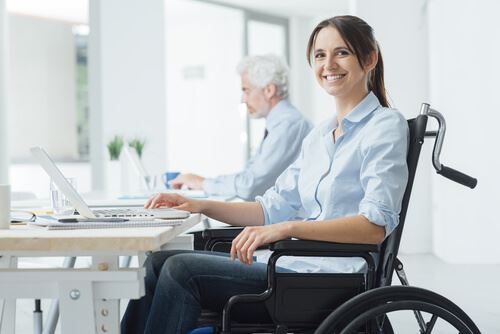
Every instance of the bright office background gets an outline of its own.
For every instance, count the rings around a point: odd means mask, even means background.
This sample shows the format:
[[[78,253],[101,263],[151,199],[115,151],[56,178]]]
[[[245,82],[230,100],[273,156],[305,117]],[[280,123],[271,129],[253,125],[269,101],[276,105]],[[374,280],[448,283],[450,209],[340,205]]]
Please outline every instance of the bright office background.
[[[291,101],[315,124],[333,114],[333,101],[317,85],[305,59],[306,42],[312,29],[321,19],[342,14],[354,14],[366,19],[374,28],[383,51],[387,86],[392,104],[409,118],[416,116],[423,101],[445,115],[448,127],[441,162],[478,178],[479,182],[475,190],[468,189],[435,175],[431,165],[431,140],[426,143],[416,179],[401,249],[412,282],[442,293],[464,307],[485,332],[498,332],[499,291],[495,279],[500,271],[499,219],[495,213],[499,198],[500,156],[497,152],[497,123],[500,119],[500,101],[496,96],[499,85],[500,26],[497,22],[500,4],[497,0],[150,0],[0,0],[0,183],[11,183],[14,192],[33,192],[39,197],[48,197],[49,179],[31,159],[28,148],[34,145],[43,146],[56,160],[66,175],[76,177],[81,193],[106,189],[112,175],[106,145],[114,135],[147,139],[143,161],[152,175],[171,170],[197,173],[207,176],[239,171],[262,138],[263,121],[249,121],[240,103],[239,78],[234,68],[243,55],[272,52],[285,56],[291,67]]]
[[[0,181],[10,183],[14,191],[30,191],[47,198],[49,180],[33,162],[27,149],[34,145],[43,146],[59,163],[66,175],[78,177],[78,190],[86,192],[104,189],[107,180],[107,143],[115,135],[147,139],[143,160],[152,175],[174,169],[208,176],[238,171],[262,137],[263,121],[249,121],[240,103],[239,78],[234,68],[243,55],[272,52],[282,55],[291,64],[291,101],[316,124],[333,113],[333,101],[317,86],[305,59],[306,42],[313,26],[321,19],[340,14],[353,14],[365,18],[374,28],[382,48],[386,72],[386,83],[392,103],[408,117],[416,116],[423,101],[445,115],[448,127],[442,158],[443,163],[478,177],[478,188],[471,190],[436,176],[431,166],[431,142],[427,141],[419,169],[402,246],[404,253],[432,253],[451,263],[500,263],[500,245],[497,241],[500,229],[495,211],[498,199],[500,158],[497,152],[496,121],[500,121],[500,104],[496,94],[500,70],[496,65],[500,47],[500,27],[496,22],[500,3],[494,0],[467,1],[445,0],[286,0],[226,0],[222,1],[152,0],[145,2],[130,0],[1,0],[0,5],[2,41],[0,59]]]

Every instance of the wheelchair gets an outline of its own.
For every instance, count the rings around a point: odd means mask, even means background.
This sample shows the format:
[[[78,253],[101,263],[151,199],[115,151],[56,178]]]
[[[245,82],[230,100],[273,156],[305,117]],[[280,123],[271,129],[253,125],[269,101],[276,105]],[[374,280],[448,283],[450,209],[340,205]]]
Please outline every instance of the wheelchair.
[[[433,333],[439,318],[459,333],[481,333],[465,312],[452,302],[439,294],[423,289],[410,286],[401,262],[397,257],[414,179],[422,146],[426,137],[435,138],[432,162],[437,173],[453,181],[473,189],[477,183],[476,179],[442,164],[439,159],[447,126],[443,115],[423,102],[418,117],[408,120],[410,132],[409,149],[407,157],[409,177],[403,199],[399,225],[381,245],[349,244],[302,240],[282,240],[269,245],[272,254],[268,262],[268,288],[260,294],[235,295],[228,300],[221,314],[203,312],[199,322],[202,327],[189,332],[193,334],[210,333],[274,333],[278,334],[293,333],[314,333],[318,334],[335,333],[394,333],[390,316],[394,312],[407,310],[414,313],[420,333]],[[276,263],[281,256],[332,257],[359,257],[365,259],[367,266],[367,273],[284,273],[276,271]],[[195,249],[218,251],[228,251],[231,241],[241,232],[242,228],[226,228],[201,231],[195,234]],[[267,310],[268,317],[250,321],[240,315],[251,313],[259,307]],[[426,131],[429,116],[438,122],[438,131]],[[401,282],[402,286],[391,286],[394,270]],[[377,264],[373,255],[378,254]]]

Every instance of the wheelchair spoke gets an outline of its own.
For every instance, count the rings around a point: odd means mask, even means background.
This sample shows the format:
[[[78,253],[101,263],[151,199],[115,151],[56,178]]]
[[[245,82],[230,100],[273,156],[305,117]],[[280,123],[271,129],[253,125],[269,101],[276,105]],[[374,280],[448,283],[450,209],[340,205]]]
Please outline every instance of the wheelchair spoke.
[[[434,314],[433,314],[430,321],[426,324],[426,329],[425,334],[427,334],[431,333],[438,318],[438,316]]]
[[[426,328],[425,320],[424,320],[420,311],[416,310],[413,311],[418,324],[420,328],[420,333],[424,333]]]

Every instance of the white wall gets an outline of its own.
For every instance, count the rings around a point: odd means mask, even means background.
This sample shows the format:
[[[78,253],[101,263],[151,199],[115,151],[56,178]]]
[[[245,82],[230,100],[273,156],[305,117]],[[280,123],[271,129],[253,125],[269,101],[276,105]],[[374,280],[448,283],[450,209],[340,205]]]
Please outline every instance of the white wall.
[[[6,86],[7,68],[6,64],[7,62],[7,18],[5,0],[0,0],[0,184],[7,184],[9,179],[8,167],[9,161],[7,138],[8,138],[7,133],[8,128],[7,123],[7,96],[6,92],[7,88]]]
[[[500,52],[500,28],[498,24],[499,2],[492,0],[461,2],[450,0],[436,0],[429,2],[430,60],[430,73],[431,101],[436,109],[445,115],[448,128],[441,162],[478,178],[478,186],[474,191],[437,176],[433,178],[435,199],[433,206],[434,230],[434,252],[446,261],[458,263],[471,262],[500,263],[500,244],[497,239],[500,232],[499,218],[495,211],[498,206],[500,181],[500,156],[498,152],[498,122],[500,122],[500,104],[498,96],[500,69],[497,65]]]
[[[46,148],[51,155],[57,159],[64,158],[77,158],[76,85],[76,58],[74,37],[72,31],[72,24],[63,22],[18,15],[10,15],[9,20],[9,108],[9,121],[11,129],[16,129],[9,133],[9,150],[13,159],[31,159],[29,148],[36,145]]]
[[[107,144],[114,135],[121,135],[128,139],[138,136],[147,139],[143,157],[146,167],[164,169],[166,160],[165,67],[165,12],[163,0],[149,0],[147,6],[140,2],[129,0],[111,0],[107,1],[91,0],[89,14],[90,31],[89,42],[89,89],[91,128],[90,128],[93,189],[103,189],[105,182],[104,171],[105,163],[108,159]]]
[[[50,193],[50,182],[49,177],[39,164],[11,164],[9,171],[11,187],[12,192],[27,192],[32,194],[41,199],[49,199]],[[91,175],[90,164],[78,162],[79,163],[71,162],[67,163],[57,163],[58,167],[66,177],[75,179],[78,192],[85,194],[91,192]]]

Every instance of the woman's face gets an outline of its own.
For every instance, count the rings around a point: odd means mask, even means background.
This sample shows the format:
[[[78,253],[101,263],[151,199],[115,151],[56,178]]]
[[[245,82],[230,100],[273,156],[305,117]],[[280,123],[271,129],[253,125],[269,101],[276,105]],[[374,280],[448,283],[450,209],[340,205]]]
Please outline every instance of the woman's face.
[[[351,52],[339,33],[334,27],[329,26],[320,30],[316,37],[313,51],[315,76],[318,82],[327,93],[338,98],[355,97],[366,95],[367,91],[367,78],[368,72],[363,69],[360,65],[355,54]]]

